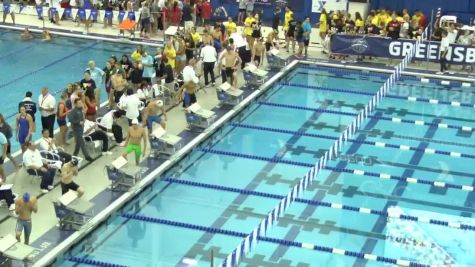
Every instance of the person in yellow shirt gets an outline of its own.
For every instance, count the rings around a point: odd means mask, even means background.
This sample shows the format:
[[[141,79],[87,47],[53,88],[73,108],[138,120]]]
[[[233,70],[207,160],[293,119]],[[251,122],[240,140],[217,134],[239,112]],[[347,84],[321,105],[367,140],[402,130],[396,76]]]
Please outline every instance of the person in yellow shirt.
[[[248,12],[248,15],[244,22],[244,33],[246,37],[246,39],[250,47],[252,47],[253,43],[252,33],[253,31],[252,26],[256,21],[253,15],[252,16],[252,12]]]
[[[286,10],[284,20],[284,32],[285,36],[288,29],[289,25],[289,21],[293,19],[293,14],[294,16],[292,9],[291,11],[291,7],[287,5],[285,9]]]
[[[319,32],[320,38],[322,39],[322,43],[324,41],[328,30],[328,15],[325,9],[323,8],[320,15],[319,24]]]
[[[197,32],[195,27],[192,27],[191,32],[191,36],[195,45],[195,47],[197,47],[201,40],[201,35]]]
[[[135,61],[141,61],[143,50],[143,46],[141,45],[139,45],[135,51],[131,54],[131,58]]]
[[[168,62],[173,69],[175,69],[175,65],[176,51],[173,45],[173,39],[170,39],[167,43],[163,51],[163,54],[167,57],[168,61]]]
[[[232,33],[236,33],[237,31],[237,26],[235,22],[233,22],[233,20],[231,16],[228,16],[228,20],[225,24],[226,32],[229,37]]]
[[[365,22],[362,17],[360,13],[358,12],[356,12],[355,15],[355,29],[356,33],[360,33],[364,32],[364,26]]]

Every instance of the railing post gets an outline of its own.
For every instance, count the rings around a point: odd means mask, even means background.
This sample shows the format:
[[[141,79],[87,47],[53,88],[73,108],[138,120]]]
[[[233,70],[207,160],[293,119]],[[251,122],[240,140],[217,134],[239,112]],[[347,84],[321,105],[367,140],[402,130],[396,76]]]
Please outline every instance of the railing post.
[[[214,252],[212,248],[211,251],[210,255],[211,253],[210,258],[210,267],[214,267]]]

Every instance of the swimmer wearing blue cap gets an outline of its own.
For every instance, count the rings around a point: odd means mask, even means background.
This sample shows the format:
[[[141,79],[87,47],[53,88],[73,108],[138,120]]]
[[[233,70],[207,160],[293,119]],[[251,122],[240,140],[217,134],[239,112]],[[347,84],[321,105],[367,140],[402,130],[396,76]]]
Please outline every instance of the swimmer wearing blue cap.
[[[31,215],[34,211],[36,213],[38,210],[36,197],[31,197],[29,193],[25,192],[22,197],[17,199],[15,205],[15,211],[18,216],[16,227],[16,239],[21,243],[21,235],[24,230],[25,238],[25,244],[29,245],[29,240],[32,228]]]

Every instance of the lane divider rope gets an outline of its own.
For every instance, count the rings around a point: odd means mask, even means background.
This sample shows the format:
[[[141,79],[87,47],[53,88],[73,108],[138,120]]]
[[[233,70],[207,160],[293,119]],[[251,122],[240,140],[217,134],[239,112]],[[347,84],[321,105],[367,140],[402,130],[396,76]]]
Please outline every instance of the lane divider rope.
[[[389,98],[403,100],[413,102],[421,102],[428,103],[436,105],[447,105],[457,107],[464,107],[475,108],[475,104],[456,102],[458,101],[444,101],[442,100],[425,98],[412,96],[401,96],[390,94],[385,95]],[[362,92],[358,91],[345,89],[314,86],[303,84],[284,82],[280,82],[279,85],[289,86],[302,89],[310,89],[315,90],[335,92],[353,94],[371,96],[375,94],[367,92]]]
[[[359,207],[338,203],[304,199],[302,198],[296,198],[294,202],[315,206],[320,206],[333,209],[338,209],[365,214],[370,214],[382,216],[389,218],[396,218],[409,221],[422,222],[435,225],[448,227],[465,230],[475,231],[475,225],[460,224],[462,223],[434,219],[426,217],[414,216],[403,214],[392,214],[382,210],[377,210],[363,207]],[[161,181],[170,183],[216,190],[229,192],[275,199],[281,199],[286,196],[284,195],[275,194],[237,188],[220,185],[191,181],[175,177],[170,177],[161,179]]]
[[[67,261],[93,266],[106,267],[128,267],[125,265],[123,265],[105,262],[92,259],[74,256],[64,256],[63,259]]]
[[[414,151],[429,155],[431,154],[435,154],[459,158],[458,157],[475,159],[475,155],[453,151],[451,152],[447,151],[428,148],[423,149],[421,148],[411,146],[394,144],[381,142],[352,139],[348,139],[349,142],[368,145],[384,148],[391,148],[398,149],[402,151]],[[336,137],[325,135],[309,133],[288,130],[251,125],[235,123],[230,124],[235,127],[264,131],[296,135],[297,136],[302,136],[332,140],[338,140],[338,137]]]
[[[474,187],[467,185],[461,185],[448,183],[441,181],[435,181],[417,178],[406,176],[400,176],[383,173],[371,172],[362,170],[345,168],[341,168],[326,166],[325,165],[322,169],[340,173],[348,173],[357,175],[362,176],[377,177],[383,180],[395,180],[404,182],[408,183],[421,184],[437,187],[444,188],[448,188],[466,191],[470,192],[474,191]],[[235,157],[276,163],[280,164],[284,164],[302,167],[313,167],[313,164],[282,159],[277,157],[269,158],[271,157],[258,156],[234,152],[223,151],[214,149],[206,149],[204,148],[200,150],[206,153],[210,153],[219,155]]]
[[[347,256],[362,259],[389,264],[394,264],[402,266],[417,267],[430,267],[427,265],[421,264],[407,260],[381,256],[336,248],[301,242],[287,240],[262,236],[255,236],[255,243],[257,240],[281,245],[289,247],[296,247],[328,253]],[[246,233],[236,231],[228,230],[181,222],[145,216],[139,214],[125,213],[120,215],[125,218],[163,225],[207,232],[207,233],[224,235],[242,238],[246,237]]]
[[[440,128],[451,129],[455,129],[468,132],[472,132],[474,129],[469,126],[461,126],[451,125],[443,123],[437,123],[427,122],[420,120],[412,120],[404,119],[396,117],[389,117],[372,115],[368,115],[369,118],[397,123],[411,124],[421,126],[434,126]],[[286,104],[277,103],[264,101],[258,101],[259,104],[281,108],[286,108],[291,109],[313,111],[323,113],[335,114],[339,115],[350,116],[355,116],[359,113],[351,112],[347,112],[332,110],[325,109],[313,108],[302,106]]]

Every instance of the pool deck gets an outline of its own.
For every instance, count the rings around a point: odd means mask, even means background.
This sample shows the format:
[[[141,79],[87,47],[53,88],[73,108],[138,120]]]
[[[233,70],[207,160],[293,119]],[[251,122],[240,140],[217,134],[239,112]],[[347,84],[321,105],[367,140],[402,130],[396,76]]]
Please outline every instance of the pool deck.
[[[57,244],[66,239],[72,232],[59,230],[56,226],[57,222],[51,202],[57,199],[61,194],[57,177],[55,183],[55,188],[50,192],[46,194],[39,193],[38,181],[29,177],[23,169],[15,174],[10,164],[6,164],[6,172],[10,173],[6,182],[14,184],[14,192],[19,194],[27,191],[38,196],[39,213],[33,215],[33,231],[31,236],[32,246],[37,249],[34,260],[38,259],[52,249]],[[110,156],[102,156],[93,162],[83,167],[75,181],[85,188],[86,192],[83,198],[94,203],[93,213],[96,214],[101,211],[116,199],[120,194],[108,190],[109,182],[105,174],[104,166],[121,154],[122,148],[116,147],[111,150],[114,154]],[[186,130],[186,123],[182,109],[177,106],[168,111],[167,132],[183,137],[181,143],[186,144],[199,134]],[[216,112],[218,116],[222,116],[228,110],[216,107],[218,103],[214,89],[210,88],[198,93],[198,101],[203,108],[211,109]],[[16,221],[5,208],[0,208],[0,236],[14,233]],[[61,26],[57,26],[45,21],[47,28],[67,33],[82,34],[82,29],[74,26],[73,22],[63,22]],[[16,15],[17,26],[28,25],[39,29],[43,28],[43,22],[32,16]],[[104,28],[95,26],[91,28],[90,36],[117,38],[117,29]],[[310,46],[308,61],[317,60],[321,62],[342,63],[339,61],[328,61],[327,56],[321,53],[319,46]],[[387,65],[388,61],[383,59],[379,59],[374,62],[347,62],[348,65],[390,69]],[[144,177],[164,161],[163,160],[147,158],[141,163]],[[427,66],[424,62],[421,66],[412,64],[410,71],[420,73],[433,74],[436,69],[438,65],[430,63]],[[475,76],[464,73],[456,73],[451,77],[462,78],[475,78]],[[152,40],[153,44],[159,43],[164,37],[158,36]],[[311,41],[317,41],[318,35],[316,31],[312,33]],[[242,75],[239,75],[239,84],[243,84]],[[245,90],[245,94],[250,94],[251,90]],[[65,149],[71,151],[72,145]],[[12,25],[1,23],[0,25]],[[218,86],[221,80],[218,79]]]

